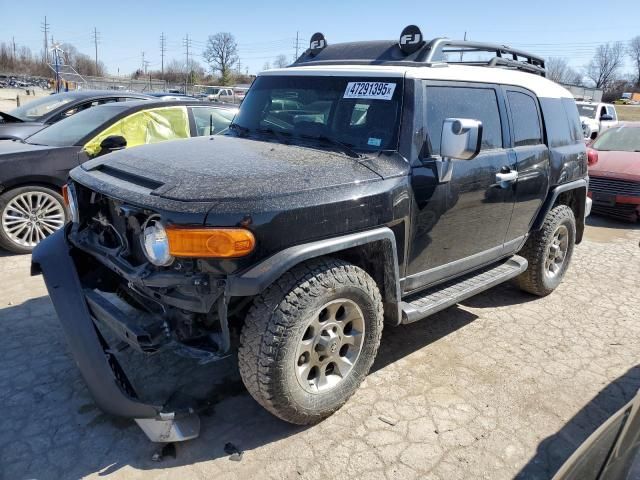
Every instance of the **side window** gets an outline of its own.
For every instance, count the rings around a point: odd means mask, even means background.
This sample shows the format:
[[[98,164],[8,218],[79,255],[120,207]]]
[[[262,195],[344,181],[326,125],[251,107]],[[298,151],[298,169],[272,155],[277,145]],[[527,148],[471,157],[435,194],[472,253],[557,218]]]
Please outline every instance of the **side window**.
[[[430,143],[430,155],[437,155],[440,151],[440,140],[443,122],[447,118],[467,118],[481,120],[483,127],[482,150],[502,148],[503,144],[500,118],[495,90],[491,88],[481,88],[438,86],[427,86],[427,124]]]
[[[582,141],[584,135],[581,122],[576,104],[574,100],[570,98],[563,98],[562,102],[572,135],[572,139],[576,142]]]
[[[226,130],[231,122],[234,116],[233,112],[221,109],[202,107],[194,107],[191,109],[193,114],[195,123],[197,136],[219,134]]]
[[[530,95],[515,91],[508,91],[507,95],[514,127],[514,147],[530,145],[536,145],[542,143],[542,135],[537,107],[534,99]]]
[[[158,108],[151,110],[145,110],[134,113],[118,121],[98,134],[85,145],[84,149],[91,155],[97,154],[100,150],[100,143],[107,137],[113,135],[123,136],[127,141],[127,148],[139,145],[190,137],[189,122],[186,107],[180,106]]]
[[[614,121],[617,120],[617,116],[616,112],[615,107],[611,106],[608,106],[607,109],[608,114],[611,115]]]
[[[571,125],[561,99],[553,98],[546,98],[540,97],[540,103],[542,111],[548,144],[551,147],[559,147],[574,143],[574,135],[573,131],[575,127]]]

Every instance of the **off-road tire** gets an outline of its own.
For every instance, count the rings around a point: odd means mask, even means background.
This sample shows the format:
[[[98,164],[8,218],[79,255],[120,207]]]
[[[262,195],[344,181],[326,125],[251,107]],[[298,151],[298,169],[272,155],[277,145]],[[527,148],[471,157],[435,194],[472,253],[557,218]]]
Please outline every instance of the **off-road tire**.
[[[330,258],[320,258],[301,264],[286,273],[253,301],[241,332],[239,352],[239,367],[242,380],[253,398],[271,413],[288,422],[302,425],[315,423],[329,416],[337,410],[352,396],[366,376],[374,360],[379,346],[383,325],[383,309],[380,292],[376,283],[363,269],[341,260]],[[349,374],[327,392],[310,393],[301,387],[294,371],[296,349],[305,332],[307,319],[319,308],[335,299],[353,300],[361,310],[365,324],[364,337],[360,353]]]
[[[3,192],[0,196],[0,247],[14,253],[23,254],[31,253],[35,246],[30,246],[20,245],[10,238],[4,228],[2,222],[2,216],[6,206],[15,198],[23,194],[33,192],[41,192],[49,195],[59,203],[65,216],[64,221],[69,218],[69,212],[60,193],[50,188],[38,185],[29,185],[20,187]]]
[[[551,293],[561,282],[570,263],[575,243],[576,233],[576,224],[574,214],[570,207],[563,205],[558,205],[548,213],[541,229],[532,233],[519,254],[528,260],[528,269],[518,276],[515,281],[519,288],[534,295],[545,296]],[[545,260],[548,254],[550,245],[553,240],[555,233],[562,224],[568,229],[568,245],[564,261],[560,270],[556,276],[552,278],[545,274]]]

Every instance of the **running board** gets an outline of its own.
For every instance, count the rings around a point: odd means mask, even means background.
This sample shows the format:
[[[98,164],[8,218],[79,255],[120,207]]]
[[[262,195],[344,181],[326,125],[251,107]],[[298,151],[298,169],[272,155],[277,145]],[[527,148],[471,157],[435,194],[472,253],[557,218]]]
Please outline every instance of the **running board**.
[[[506,260],[436,286],[424,291],[413,294],[408,297],[401,303],[402,317],[402,324],[412,323],[456,304],[464,300],[514,277],[527,270],[528,263],[526,259],[515,254]]]

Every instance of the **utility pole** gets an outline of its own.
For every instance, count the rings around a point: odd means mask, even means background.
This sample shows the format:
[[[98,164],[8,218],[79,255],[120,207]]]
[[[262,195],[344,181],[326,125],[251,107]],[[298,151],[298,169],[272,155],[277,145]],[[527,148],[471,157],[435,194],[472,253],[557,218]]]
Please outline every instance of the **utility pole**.
[[[16,50],[15,37],[12,37],[12,42],[13,60],[15,63],[16,57]]]
[[[184,44],[186,48],[186,64],[185,87],[185,94],[188,94],[188,87],[190,71],[189,49],[191,45],[191,39],[189,38],[189,34],[186,34],[186,38],[184,40]]]
[[[242,59],[238,58],[238,62],[237,71],[238,75],[241,75],[242,72],[241,67],[241,60]]]
[[[296,34],[295,53],[294,61],[296,61],[298,59],[299,45],[299,33],[297,30]]]
[[[96,27],[94,27],[93,37],[95,49],[95,76],[98,76],[98,46],[99,34],[97,31]]]
[[[164,81],[164,57],[166,50],[166,38],[164,34],[165,33],[161,33],[160,41],[161,57],[161,77]]]
[[[144,72],[146,63],[145,60],[145,53],[146,52],[142,51],[142,57],[141,70],[143,70]]]
[[[47,18],[45,15],[44,20],[44,21],[41,25],[41,30],[44,34],[44,57],[43,59],[45,63],[48,63],[48,36],[50,24],[47,22]]]
[[[463,53],[461,50],[460,55],[460,62],[462,62],[463,58]],[[467,39],[467,33],[465,30],[464,37],[464,41],[468,40]]]

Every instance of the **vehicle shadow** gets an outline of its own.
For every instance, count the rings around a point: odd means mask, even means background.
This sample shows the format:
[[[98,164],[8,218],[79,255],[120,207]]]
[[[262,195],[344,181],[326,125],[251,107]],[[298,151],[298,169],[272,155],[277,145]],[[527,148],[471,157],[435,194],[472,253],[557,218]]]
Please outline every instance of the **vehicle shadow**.
[[[635,230],[640,229],[640,223],[627,222],[595,213],[586,218],[585,225],[593,227],[600,227],[613,229],[626,230]]]
[[[609,384],[603,389],[556,433],[543,440],[538,446],[536,453],[515,477],[519,480],[550,479],[578,447],[604,422],[633,398],[640,387],[640,365],[637,365]]]
[[[150,386],[151,396],[166,398],[178,389],[196,400],[201,409],[201,434],[198,439],[175,445],[175,457],[169,456],[161,462],[152,461],[153,454],[159,450],[160,445],[149,442],[134,422],[109,416],[97,409],[69,353],[49,297],[43,296],[0,310],[0,388],[0,402],[11,412],[0,431],[0,462],[7,478],[79,478],[91,474],[102,476],[130,467],[141,470],[164,469],[199,463],[227,456],[223,448],[228,441],[243,451],[250,451],[297,434],[311,427],[296,426],[284,422],[271,415],[252,399],[241,383],[234,357],[196,368],[173,356],[148,358],[134,366],[129,361],[123,365],[137,390],[144,384]],[[472,322],[477,317],[459,308],[454,307],[433,316],[430,320],[396,328],[385,328],[380,350],[372,371],[376,371]]]

